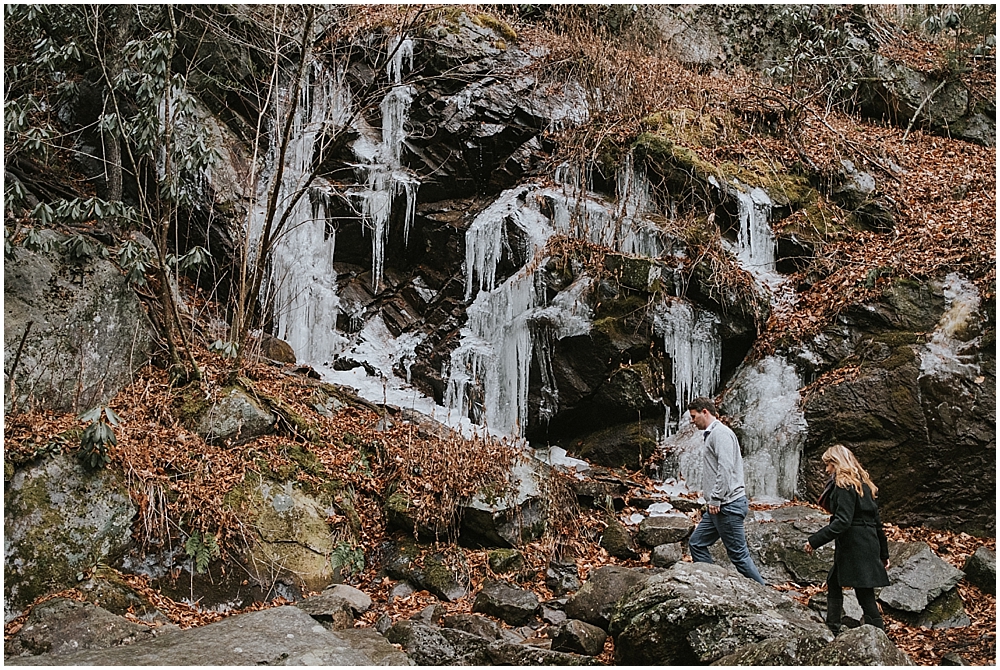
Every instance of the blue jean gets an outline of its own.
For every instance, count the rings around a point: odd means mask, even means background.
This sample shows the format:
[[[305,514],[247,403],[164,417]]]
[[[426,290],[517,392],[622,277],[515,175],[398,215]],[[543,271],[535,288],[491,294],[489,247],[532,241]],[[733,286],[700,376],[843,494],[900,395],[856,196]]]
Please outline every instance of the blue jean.
[[[749,510],[746,496],[722,505],[718,514],[704,513],[700,522],[689,539],[689,549],[694,562],[714,563],[708,550],[715,542],[721,539],[734,566],[740,574],[762,584],[764,582],[750,555],[745,536],[744,520]]]

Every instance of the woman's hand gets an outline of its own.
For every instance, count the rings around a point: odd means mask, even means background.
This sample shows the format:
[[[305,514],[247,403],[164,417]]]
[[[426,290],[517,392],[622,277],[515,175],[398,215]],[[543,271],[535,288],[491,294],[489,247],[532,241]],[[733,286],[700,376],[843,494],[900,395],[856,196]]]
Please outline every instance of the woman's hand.
[[[812,555],[814,548],[812,547],[808,541],[806,541],[803,547],[803,551],[809,555]]]
[[[889,559],[886,559],[884,562],[884,566],[887,571],[890,567],[890,563]]]

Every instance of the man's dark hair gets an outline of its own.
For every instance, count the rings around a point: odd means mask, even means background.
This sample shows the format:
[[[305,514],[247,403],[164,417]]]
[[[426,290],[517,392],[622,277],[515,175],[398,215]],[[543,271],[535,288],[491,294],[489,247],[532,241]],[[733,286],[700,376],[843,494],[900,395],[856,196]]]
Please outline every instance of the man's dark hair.
[[[706,410],[715,417],[719,417],[719,412],[715,404],[710,398],[700,397],[692,400],[688,403],[687,408],[689,410],[694,410],[698,412]]]

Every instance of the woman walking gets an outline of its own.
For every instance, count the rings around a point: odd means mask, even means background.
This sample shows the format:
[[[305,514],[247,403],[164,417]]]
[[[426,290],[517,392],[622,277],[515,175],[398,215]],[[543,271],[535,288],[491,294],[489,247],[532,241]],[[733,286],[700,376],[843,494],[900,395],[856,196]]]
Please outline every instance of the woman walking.
[[[811,535],[803,547],[807,554],[835,539],[834,563],[827,577],[828,592],[827,625],[836,634],[840,633],[843,608],[842,587],[853,587],[864,614],[864,622],[884,630],[884,625],[875,597],[874,588],[889,585],[887,570],[889,566],[887,541],[883,529],[876,498],[878,489],[850,450],[839,444],[829,448],[821,457],[830,479],[818,503],[832,515],[828,525]]]

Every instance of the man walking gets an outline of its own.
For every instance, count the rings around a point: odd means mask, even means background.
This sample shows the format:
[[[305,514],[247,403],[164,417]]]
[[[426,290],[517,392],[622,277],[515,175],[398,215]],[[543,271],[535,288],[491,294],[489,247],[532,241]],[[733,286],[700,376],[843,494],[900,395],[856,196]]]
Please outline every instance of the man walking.
[[[693,562],[713,563],[708,548],[721,539],[733,564],[742,575],[763,584],[763,580],[750,555],[746,542],[744,520],[748,512],[748,501],[745,494],[743,462],[738,441],[732,430],[718,420],[718,411],[714,403],[706,398],[696,398],[688,404],[690,418],[697,428],[704,431],[703,476],[704,495],[708,503],[708,510],[690,537],[689,547]]]

